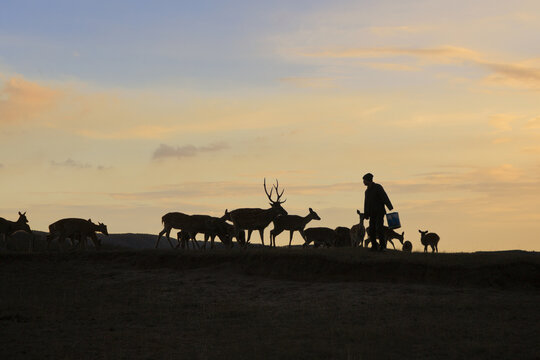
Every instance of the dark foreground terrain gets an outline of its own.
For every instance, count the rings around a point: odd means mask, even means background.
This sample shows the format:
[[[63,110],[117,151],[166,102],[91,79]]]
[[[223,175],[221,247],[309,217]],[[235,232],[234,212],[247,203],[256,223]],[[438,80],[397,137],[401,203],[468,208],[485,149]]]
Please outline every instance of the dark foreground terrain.
[[[373,254],[363,249],[264,249],[196,251],[148,250],[130,251],[110,250],[97,253],[92,249],[85,252],[28,254],[4,251],[0,256],[0,359],[341,359],[420,359],[424,358],[523,359],[540,359],[540,253],[510,252],[462,254],[405,254],[397,252]]]

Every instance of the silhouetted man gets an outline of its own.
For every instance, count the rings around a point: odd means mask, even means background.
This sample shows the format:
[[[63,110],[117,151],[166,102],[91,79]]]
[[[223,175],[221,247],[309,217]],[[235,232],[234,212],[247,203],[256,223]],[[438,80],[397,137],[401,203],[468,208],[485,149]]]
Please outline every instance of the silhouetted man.
[[[365,192],[365,201],[364,208],[365,220],[369,219],[369,229],[368,236],[372,241],[372,250],[375,251],[379,248],[380,252],[386,248],[386,242],[383,234],[383,224],[384,216],[386,213],[385,206],[391,211],[393,207],[383,187],[379,184],[373,182],[373,176],[370,172],[363,176],[363,181],[367,188]],[[380,241],[380,246],[377,245],[377,237]]]

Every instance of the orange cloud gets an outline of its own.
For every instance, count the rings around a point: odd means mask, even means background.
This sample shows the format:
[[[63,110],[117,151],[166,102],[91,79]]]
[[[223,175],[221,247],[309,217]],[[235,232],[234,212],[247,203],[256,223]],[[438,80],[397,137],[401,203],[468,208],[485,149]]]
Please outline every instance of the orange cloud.
[[[36,119],[42,112],[50,109],[56,105],[61,95],[60,91],[25,80],[20,77],[12,77],[5,81],[0,89],[0,123],[12,123]]]

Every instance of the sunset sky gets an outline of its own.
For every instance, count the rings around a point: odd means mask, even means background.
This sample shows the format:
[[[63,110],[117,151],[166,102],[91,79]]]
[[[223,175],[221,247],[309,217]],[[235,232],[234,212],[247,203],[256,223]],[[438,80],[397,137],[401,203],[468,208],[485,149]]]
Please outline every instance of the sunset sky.
[[[161,216],[170,211],[221,216],[226,208],[269,206],[261,183],[279,178],[289,214],[306,215],[310,206],[323,218],[311,226],[350,226],[358,221],[356,209],[363,210],[364,190],[362,175],[370,171],[385,188],[401,218],[406,237],[420,250],[419,229],[438,232],[441,252],[520,249],[540,251],[540,4],[539,0],[503,2],[483,1],[214,1],[3,1],[0,12],[0,216],[16,221],[18,211],[26,211],[31,228],[44,231],[50,223],[64,217],[83,217],[106,223],[111,233],[133,232],[157,233],[162,229]],[[288,243],[288,234],[278,236],[278,246]]]

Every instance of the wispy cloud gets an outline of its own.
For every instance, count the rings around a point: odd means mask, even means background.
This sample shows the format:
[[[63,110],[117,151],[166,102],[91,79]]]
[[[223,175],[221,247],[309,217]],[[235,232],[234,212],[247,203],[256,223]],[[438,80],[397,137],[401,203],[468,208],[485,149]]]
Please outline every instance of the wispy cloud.
[[[311,52],[302,52],[303,56],[311,57],[344,58],[376,58],[402,56],[410,56],[428,58],[439,61],[444,60],[448,61],[453,60],[477,60],[481,58],[478,52],[465,48],[453,46],[442,46],[431,48],[404,48],[390,47],[368,48],[353,48],[338,50],[327,50]]]
[[[485,80],[490,83],[516,87],[522,87],[535,90],[540,90],[540,67],[534,65],[530,65],[530,62],[516,63],[495,61],[489,59],[487,55],[467,48],[454,46],[439,46],[441,47],[423,48],[408,48],[390,47],[368,48],[353,48],[337,50],[326,50],[306,52],[300,52],[303,57],[326,58],[337,58],[341,59],[346,58],[368,59],[379,58],[392,58],[404,56],[411,57],[427,62],[438,64],[459,63],[476,65],[490,72]],[[387,70],[395,70],[399,69],[399,63],[392,63],[393,66],[387,66]],[[383,69],[387,63],[375,65]],[[367,65],[373,67],[373,62]],[[404,65],[405,69],[408,65]]]
[[[55,167],[61,167],[79,169],[86,169],[94,167],[90,164],[77,161],[76,161],[70,158],[67,159],[59,162],[54,160],[50,162],[51,165]]]
[[[76,130],[77,134],[87,138],[96,139],[118,140],[125,139],[158,139],[175,132],[180,128],[177,126],[168,126],[146,125],[142,125],[116,131],[98,131],[91,129],[86,129]]]
[[[176,158],[193,157],[199,155],[200,153],[213,152],[217,152],[229,148],[228,144],[223,142],[219,142],[204,146],[199,146],[199,147],[192,145],[177,146],[173,146],[162,144],[155,150],[152,157],[154,160],[166,158]]]

